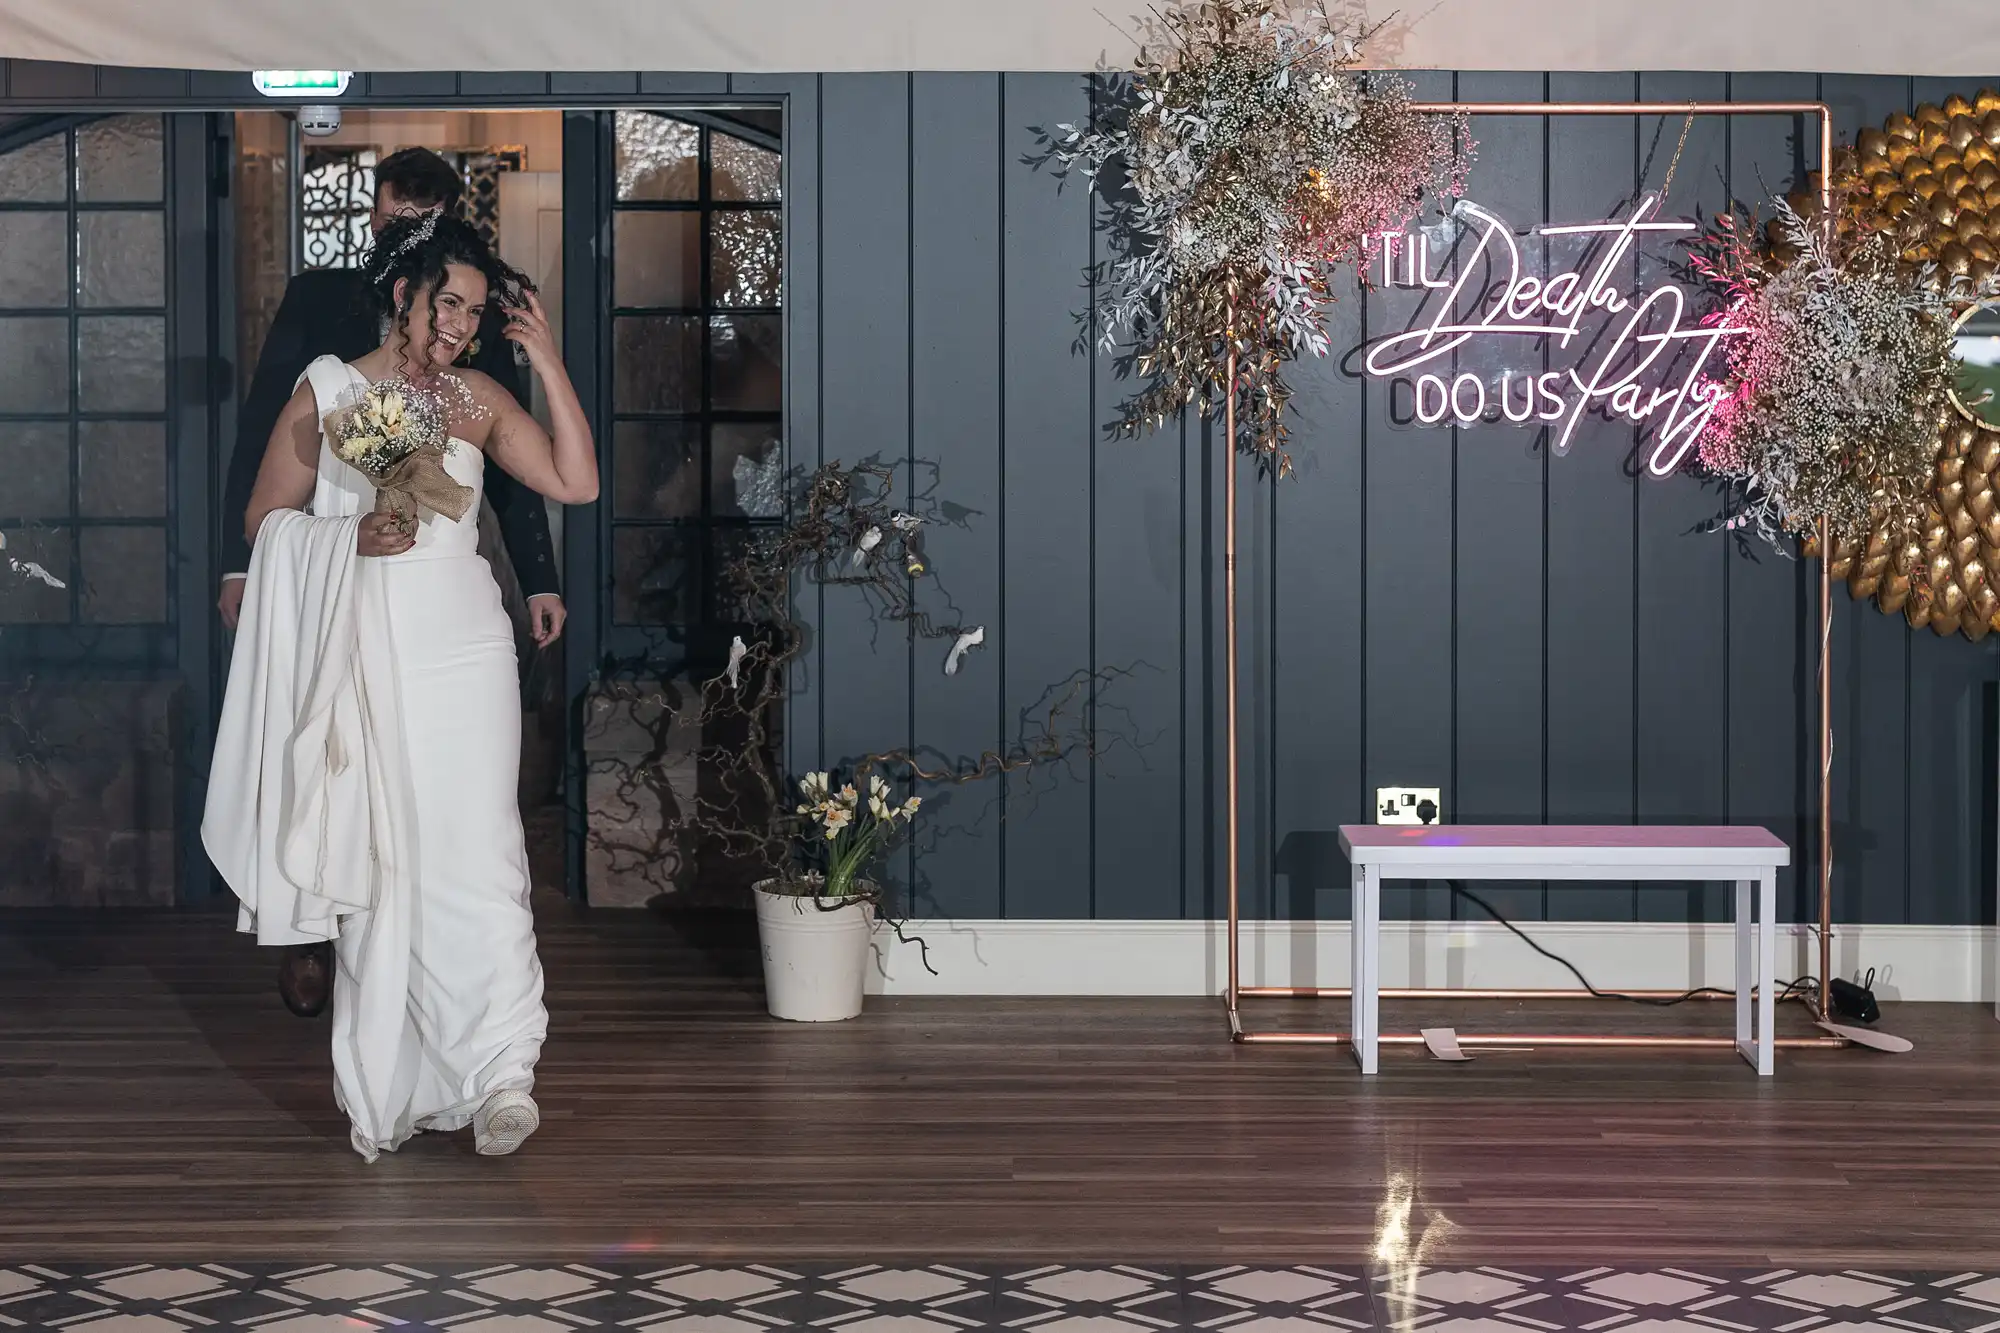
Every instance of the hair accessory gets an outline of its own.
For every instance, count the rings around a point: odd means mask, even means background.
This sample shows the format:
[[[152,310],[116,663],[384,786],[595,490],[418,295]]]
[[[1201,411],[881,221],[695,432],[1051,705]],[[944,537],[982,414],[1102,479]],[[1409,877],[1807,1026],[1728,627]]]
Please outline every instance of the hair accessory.
[[[442,205],[426,211],[420,224],[399,244],[393,255],[398,258],[428,241],[434,236],[438,222],[443,212]]]

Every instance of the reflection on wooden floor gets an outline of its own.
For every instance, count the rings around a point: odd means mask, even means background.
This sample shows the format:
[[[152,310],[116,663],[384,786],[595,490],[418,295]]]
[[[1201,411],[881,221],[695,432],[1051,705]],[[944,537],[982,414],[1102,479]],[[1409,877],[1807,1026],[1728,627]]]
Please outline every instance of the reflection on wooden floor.
[[[371,1168],[354,1156],[330,1097],[326,1025],[286,1015],[273,989],[274,963],[212,915],[0,916],[0,1261],[44,1264],[65,1281],[117,1264],[366,1265],[647,1263],[806,1264],[801,1282],[859,1263],[964,1264],[992,1282],[1040,1263],[1153,1265],[1180,1284],[1216,1265],[1483,1265],[1572,1276],[1598,1265],[1948,1274],[2000,1270],[2000,1025],[1981,1007],[1890,1006],[1884,1023],[1918,1041],[1916,1054],[1786,1053],[1775,1080],[1758,1080],[1732,1055],[1546,1051],[1444,1066],[1405,1050],[1384,1052],[1382,1076],[1365,1084],[1336,1050],[1231,1047],[1214,1001],[879,1001],[861,1022],[819,1030],[766,1020],[741,929],[643,916],[583,918],[555,908],[542,930],[553,1026],[540,1077],[545,1128],[517,1158],[482,1160],[462,1138],[425,1138]],[[1725,1026],[1721,1005],[1665,1013],[1563,1004],[1521,1009],[1388,1003],[1384,1025],[1413,1026],[1434,1016],[1464,1027]]]

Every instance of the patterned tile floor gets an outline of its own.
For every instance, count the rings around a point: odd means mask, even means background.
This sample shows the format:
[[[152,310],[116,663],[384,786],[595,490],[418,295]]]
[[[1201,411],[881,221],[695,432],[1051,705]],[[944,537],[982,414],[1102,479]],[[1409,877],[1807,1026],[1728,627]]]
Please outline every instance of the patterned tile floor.
[[[1537,1333],[1570,1329],[1627,1333],[1983,1333],[2000,1329],[2000,1275],[1593,1268],[1530,1273],[1494,1268],[1377,1272],[1332,1268],[1094,1266],[984,1269],[946,1264],[919,1266],[684,1265],[623,1261],[555,1267],[471,1266],[0,1266],[0,1328],[145,1333],[238,1329],[275,1333],[355,1333],[384,1328],[482,1333],[556,1333],[576,1329],[629,1329],[649,1333],[755,1333],[783,1329],[839,1330],[843,1333],[955,1333],[959,1330],[1014,1329],[1048,1333],[1141,1333],[1177,1329],[1227,1330],[1231,1333],[1323,1333],[1327,1330],[1425,1330],[1429,1333]]]

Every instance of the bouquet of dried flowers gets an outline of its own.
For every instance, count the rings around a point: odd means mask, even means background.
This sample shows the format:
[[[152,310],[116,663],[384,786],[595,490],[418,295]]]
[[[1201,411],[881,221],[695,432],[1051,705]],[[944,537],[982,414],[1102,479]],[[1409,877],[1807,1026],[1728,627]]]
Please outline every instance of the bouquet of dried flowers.
[[[339,410],[328,424],[337,457],[368,476],[378,490],[374,512],[391,514],[403,532],[413,531],[421,506],[458,522],[470,511],[475,492],[452,478],[444,467],[448,438],[449,413],[441,396],[403,379],[389,379],[371,385],[358,401]]]
[[[834,790],[828,772],[811,772],[799,782],[802,801],[794,812],[803,820],[810,837],[810,847],[802,849],[806,859],[824,861],[823,881],[809,881],[814,897],[843,900],[866,895],[859,881],[860,872],[887,850],[914,819],[923,802],[913,795],[899,804],[893,803],[890,783],[878,776],[868,777],[866,800],[852,782]]]
[[[1293,11],[1283,0],[1182,0],[1153,17],[1123,100],[1090,126],[1058,125],[1044,140],[1058,176],[1076,169],[1101,191],[1121,255],[1097,272],[1098,337],[1107,352],[1129,344],[1131,363],[1147,386],[1126,405],[1120,429],[1129,435],[1157,428],[1191,404],[1219,416],[1230,392],[1237,394],[1239,448],[1286,472],[1283,363],[1303,353],[1327,353],[1328,266],[1361,259],[1372,236],[1403,224],[1417,209],[1424,191],[1462,188],[1470,145],[1464,118],[1417,114],[1401,78],[1359,71],[1363,45],[1378,29],[1335,20],[1322,5]],[[1237,353],[1237,381],[1229,383],[1230,351]]]
[[[1724,296],[1728,362],[1698,454],[1699,469],[1730,484],[1729,526],[1751,526],[1782,551],[1786,535],[1812,535],[1823,519],[1838,536],[1865,538],[1878,518],[1901,543],[1927,526],[1941,415],[1948,411],[1956,373],[1952,311],[1947,294],[1929,275],[1901,264],[1894,237],[1875,230],[1831,228],[1778,199],[1766,250],[1753,217],[1725,215],[1695,250],[1691,266]]]

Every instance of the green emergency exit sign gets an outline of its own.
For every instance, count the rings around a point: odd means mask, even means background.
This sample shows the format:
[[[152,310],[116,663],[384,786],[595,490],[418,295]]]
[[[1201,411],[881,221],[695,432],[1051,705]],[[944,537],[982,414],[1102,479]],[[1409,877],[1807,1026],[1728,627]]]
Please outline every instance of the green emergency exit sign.
[[[351,78],[351,72],[327,70],[273,70],[254,72],[253,77],[254,85],[261,94],[271,97],[338,97],[346,91]]]

